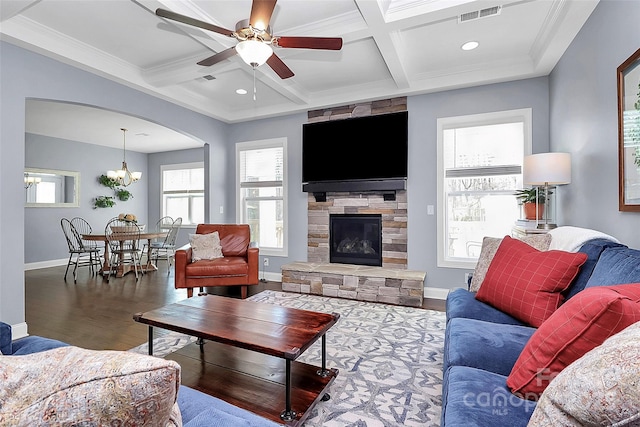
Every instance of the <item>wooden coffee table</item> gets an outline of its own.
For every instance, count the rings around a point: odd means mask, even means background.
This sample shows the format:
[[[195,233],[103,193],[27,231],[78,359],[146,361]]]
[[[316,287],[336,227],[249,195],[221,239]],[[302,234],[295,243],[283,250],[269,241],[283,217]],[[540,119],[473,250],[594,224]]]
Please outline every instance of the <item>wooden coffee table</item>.
[[[285,422],[289,425],[301,425],[309,414],[312,407],[320,400],[328,400],[329,396],[325,391],[338,374],[338,369],[326,369],[326,332],[339,320],[339,313],[327,314],[219,296],[205,295],[186,299],[149,312],[134,314],[134,321],[149,325],[149,354],[153,353],[153,327],[158,327],[198,337],[198,345],[193,344],[166,357],[202,374],[182,377],[182,383],[277,422]],[[322,366],[318,367],[294,361],[319,338],[322,344]],[[282,358],[286,369],[282,372]],[[204,345],[204,340],[213,342]]]

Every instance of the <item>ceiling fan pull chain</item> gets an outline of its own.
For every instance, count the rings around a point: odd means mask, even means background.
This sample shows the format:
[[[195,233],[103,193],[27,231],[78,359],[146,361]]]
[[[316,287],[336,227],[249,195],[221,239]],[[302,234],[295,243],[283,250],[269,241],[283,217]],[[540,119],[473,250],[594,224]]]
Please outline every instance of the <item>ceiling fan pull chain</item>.
[[[253,70],[253,101],[256,101],[256,68],[254,65]]]

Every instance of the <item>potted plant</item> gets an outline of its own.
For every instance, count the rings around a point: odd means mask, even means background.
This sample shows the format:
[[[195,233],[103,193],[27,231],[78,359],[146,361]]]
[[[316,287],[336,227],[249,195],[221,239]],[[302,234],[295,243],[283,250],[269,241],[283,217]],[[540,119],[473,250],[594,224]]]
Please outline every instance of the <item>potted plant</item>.
[[[107,187],[115,190],[118,186],[118,182],[114,179],[109,177],[106,175],[101,175],[98,179],[99,183]]]
[[[115,204],[115,202],[111,196],[99,196],[94,199],[94,209],[97,208],[104,208],[113,207]]]
[[[126,201],[133,197],[132,193],[127,190],[122,188],[118,188],[117,190],[116,188],[116,194],[117,198],[121,201]]]
[[[544,215],[544,211],[546,199],[544,190],[538,187],[532,187],[534,188],[517,190],[515,194],[518,201],[523,207],[526,219],[542,219]],[[536,205],[537,207],[537,213],[536,210]]]

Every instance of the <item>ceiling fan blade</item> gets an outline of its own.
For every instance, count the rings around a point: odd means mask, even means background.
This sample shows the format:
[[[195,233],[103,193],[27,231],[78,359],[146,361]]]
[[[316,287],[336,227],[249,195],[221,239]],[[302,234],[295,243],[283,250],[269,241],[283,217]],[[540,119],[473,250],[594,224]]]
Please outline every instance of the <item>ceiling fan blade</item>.
[[[237,53],[235,47],[231,47],[218,53],[214,54],[214,55],[199,62],[196,64],[203,66],[211,66],[217,63],[227,59],[231,57]]]
[[[269,25],[270,20],[277,1],[278,0],[253,0],[252,5],[251,13],[249,23],[252,27],[261,30],[266,30]]]
[[[274,53],[273,53],[266,62],[281,79],[286,79],[295,75],[290,68]]]
[[[285,36],[281,37],[277,37],[276,42],[279,47],[288,48],[322,49],[331,50],[340,50],[342,47],[342,38],[337,37],[288,37]]]
[[[196,19],[167,10],[166,9],[158,8],[156,11],[156,15],[164,18],[179,22],[211,31],[217,33],[228,36],[233,36],[233,32],[230,30]]]

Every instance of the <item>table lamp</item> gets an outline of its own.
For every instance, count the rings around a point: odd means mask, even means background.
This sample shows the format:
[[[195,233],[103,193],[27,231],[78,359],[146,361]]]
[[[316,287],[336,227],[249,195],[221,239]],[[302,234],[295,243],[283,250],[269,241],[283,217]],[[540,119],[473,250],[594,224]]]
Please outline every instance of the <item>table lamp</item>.
[[[571,181],[571,160],[570,153],[560,153],[550,152],[530,155],[524,157],[523,170],[523,181],[525,185],[544,186],[545,196],[545,220],[543,224],[539,224],[537,228],[544,229],[553,229],[558,225],[549,223],[549,214],[548,210],[549,202],[549,190],[550,186],[569,184]]]

